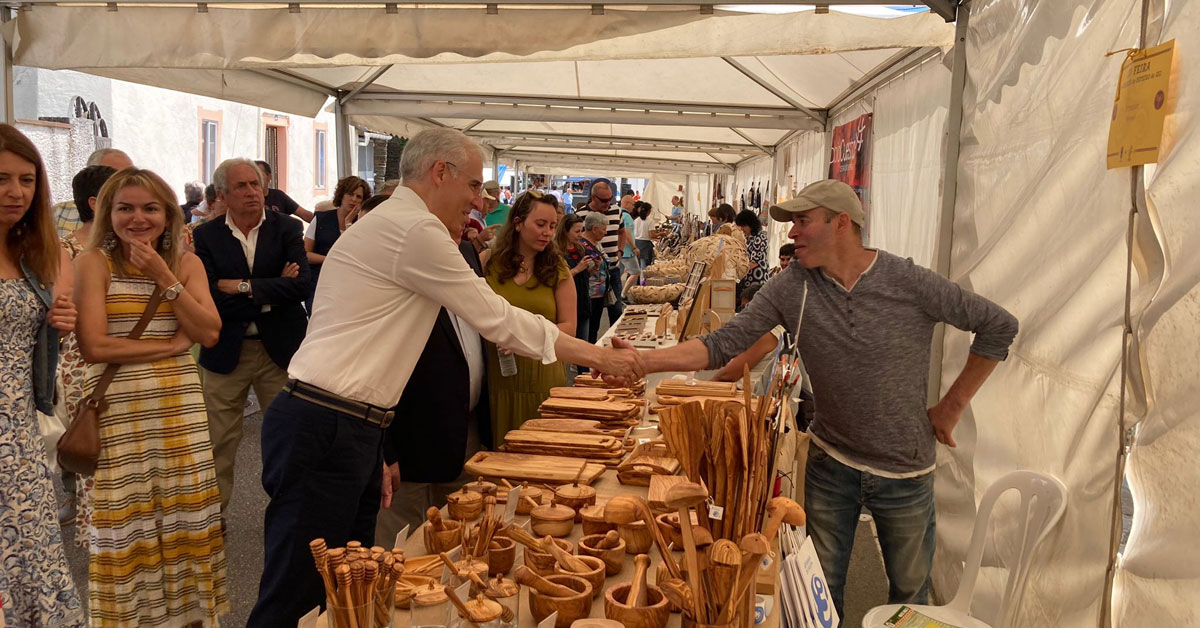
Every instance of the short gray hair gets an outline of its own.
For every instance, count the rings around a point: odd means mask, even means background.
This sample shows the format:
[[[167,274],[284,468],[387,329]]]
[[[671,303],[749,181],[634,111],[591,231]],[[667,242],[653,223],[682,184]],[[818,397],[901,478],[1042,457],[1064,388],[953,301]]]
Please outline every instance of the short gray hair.
[[[213,173],[212,178],[212,182],[217,192],[221,194],[228,193],[228,171],[234,167],[240,165],[244,165],[249,167],[255,172],[261,187],[265,188],[264,173],[254,161],[246,158],[232,158],[221,162]]]
[[[607,228],[608,221],[608,217],[600,212],[590,211],[585,214],[584,221],[584,228],[586,232],[596,227],[603,227]]]
[[[185,192],[185,198],[188,203],[200,203],[204,198],[204,185],[198,181],[192,181],[185,184],[184,188]]]
[[[419,181],[426,178],[435,161],[447,161],[462,167],[469,159],[473,150],[482,160],[483,156],[481,148],[460,130],[449,128],[432,128],[420,132],[407,142],[402,152],[399,165],[401,178],[406,181]]]
[[[94,151],[88,158],[85,166],[91,166],[100,165],[102,160],[109,155],[119,155],[123,156],[128,160],[132,162],[131,158],[123,151],[115,148],[104,148]]]

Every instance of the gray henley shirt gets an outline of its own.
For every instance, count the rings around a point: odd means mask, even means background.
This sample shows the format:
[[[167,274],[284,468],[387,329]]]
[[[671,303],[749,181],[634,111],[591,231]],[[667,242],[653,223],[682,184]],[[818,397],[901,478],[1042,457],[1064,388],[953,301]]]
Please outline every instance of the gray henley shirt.
[[[927,416],[926,394],[934,324],[944,322],[975,335],[970,351],[991,360],[1004,360],[1018,329],[1018,320],[1002,307],[907,259],[879,251],[876,260],[849,292],[819,269],[805,269],[798,262],[768,281],[746,308],[721,329],[700,338],[709,350],[710,369],[721,367],[777,325],[784,325],[794,336],[810,378],[815,399],[815,417],[809,429],[813,434],[855,462],[892,473],[910,473],[931,467],[935,460],[935,434]],[[805,283],[808,289],[802,333],[797,330]]]

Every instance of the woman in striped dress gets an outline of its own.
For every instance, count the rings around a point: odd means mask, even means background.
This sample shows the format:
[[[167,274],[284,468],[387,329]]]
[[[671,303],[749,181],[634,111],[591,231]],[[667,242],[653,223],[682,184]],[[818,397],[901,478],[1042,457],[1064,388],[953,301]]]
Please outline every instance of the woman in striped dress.
[[[209,347],[216,343],[221,322],[209,292],[205,270],[196,255],[182,250],[183,215],[170,188],[155,173],[130,168],[117,173],[100,189],[90,248],[76,258],[76,303],[81,311],[76,332],[84,359],[92,365],[86,389],[91,390],[108,362],[122,365],[106,394],[107,407],[100,417],[101,454],[92,489],[93,518],[89,533],[89,606],[92,627],[128,626],[149,627],[217,626],[218,615],[229,613],[218,491],[198,371],[188,351],[194,341]],[[165,296],[139,341],[125,338],[142,315],[156,286]]]

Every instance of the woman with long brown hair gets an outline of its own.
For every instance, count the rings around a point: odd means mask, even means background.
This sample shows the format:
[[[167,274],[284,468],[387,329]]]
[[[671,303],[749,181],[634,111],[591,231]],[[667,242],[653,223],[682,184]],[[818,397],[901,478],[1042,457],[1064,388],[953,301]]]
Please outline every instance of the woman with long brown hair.
[[[108,363],[121,365],[105,396],[106,406],[100,414],[100,455],[91,494],[92,520],[89,535],[89,608],[92,627],[131,626],[177,627],[215,624],[218,615],[229,613],[219,495],[198,369],[188,351],[195,342],[209,347],[217,343],[221,320],[209,292],[207,275],[199,258],[183,248],[184,216],[169,186],[152,171],[127,168],[112,176],[100,190],[90,248],[76,258],[76,301],[81,310],[77,335],[84,358],[92,364],[87,389],[91,389]],[[127,338],[158,288],[164,297],[139,340]]]
[[[356,176],[347,176],[337,182],[332,201],[333,209],[316,212],[304,235],[304,243],[311,274],[306,301],[306,309],[310,315],[321,268],[325,258],[341,234],[356,221],[364,201],[371,197],[371,189],[366,181]]]
[[[540,315],[554,322],[565,334],[576,335],[576,296],[571,274],[553,241],[558,222],[557,203],[555,197],[530,190],[518,197],[496,239],[485,265],[484,276],[494,291],[515,306]],[[564,365],[559,362],[547,365],[488,345],[488,381],[494,445],[501,445],[505,432],[518,428],[525,419],[534,417],[538,406],[548,396],[550,387],[566,385]],[[503,372],[500,361],[502,356],[507,363]],[[507,374],[514,363],[516,372]]]
[[[76,310],[70,299],[71,279],[69,258],[60,245],[51,210],[49,185],[42,159],[33,144],[14,127],[0,123],[0,329],[4,330],[0,337],[0,565],[0,596],[4,621],[10,626],[84,626],[85,618],[65,556],[57,519],[55,494],[35,409],[53,415],[59,332],[71,332],[75,326]]]

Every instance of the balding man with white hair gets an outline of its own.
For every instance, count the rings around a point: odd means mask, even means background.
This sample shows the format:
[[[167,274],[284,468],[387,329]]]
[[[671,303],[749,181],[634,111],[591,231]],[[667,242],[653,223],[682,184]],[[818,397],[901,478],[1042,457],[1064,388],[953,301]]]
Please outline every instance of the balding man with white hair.
[[[78,229],[82,224],[77,207],[73,199],[56,204],[53,208],[56,218],[56,227],[61,238],[65,238]],[[84,167],[101,165],[110,167],[117,171],[134,166],[128,155],[119,149],[111,148],[102,148],[91,153]]]
[[[398,469],[384,464],[384,432],[429,337],[442,306],[489,341],[549,365],[557,360],[594,367],[601,371],[640,378],[641,369],[634,351],[599,347],[560,333],[554,322],[510,305],[471,270],[455,242],[473,207],[481,207],[482,154],[478,146],[458,130],[441,128],[422,131],[408,142],[400,161],[402,186],[338,240],[325,259],[306,338],[289,365],[289,383],[266,411],[262,433],[263,485],[270,497],[264,528],[265,560],[258,601],[247,623],[252,627],[290,626],[324,599],[323,583],[313,568],[309,542],[322,537],[329,547],[340,547],[353,540],[372,545],[378,508],[390,506],[392,489],[399,483]]]

